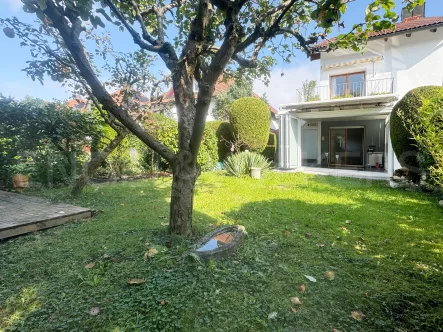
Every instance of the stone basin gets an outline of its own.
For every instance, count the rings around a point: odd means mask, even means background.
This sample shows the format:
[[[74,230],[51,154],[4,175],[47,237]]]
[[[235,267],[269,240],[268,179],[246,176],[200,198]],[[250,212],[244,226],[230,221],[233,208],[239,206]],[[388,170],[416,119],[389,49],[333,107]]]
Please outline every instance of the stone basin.
[[[245,234],[245,227],[238,225],[233,226],[227,226],[216,229],[207,234],[197,242],[194,249],[190,251],[190,252],[195,254],[204,259],[217,259],[224,258],[235,253]]]

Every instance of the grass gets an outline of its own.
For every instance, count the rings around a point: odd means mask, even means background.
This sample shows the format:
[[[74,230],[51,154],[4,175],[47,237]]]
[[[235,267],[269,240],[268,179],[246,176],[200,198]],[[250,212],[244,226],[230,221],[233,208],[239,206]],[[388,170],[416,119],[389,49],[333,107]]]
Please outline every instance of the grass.
[[[194,221],[196,237],[186,239],[168,236],[165,225],[168,212],[170,179],[145,180],[133,182],[91,185],[81,198],[73,199],[65,189],[43,191],[38,194],[60,201],[68,202],[103,211],[91,220],[74,223],[12,239],[0,244],[0,331],[285,331],[443,331],[443,221],[437,198],[420,193],[390,189],[382,182],[296,174],[267,173],[261,180],[234,178],[212,173],[201,175],[197,184]],[[242,223],[249,233],[237,256],[225,261],[200,262],[182,254],[191,247],[194,240],[217,225]],[[144,278],[146,283],[138,286],[126,284],[129,278]],[[159,252],[145,261],[142,255],[153,247]],[[352,318],[351,311],[361,311],[365,316],[361,322]],[[334,271],[335,280],[326,280],[324,271]],[[291,305],[290,297],[298,296],[302,305]],[[100,313],[94,316],[89,313],[91,307],[100,307]],[[300,293],[295,286],[306,284],[306,292]],[[315,277],[317,282],[310,282],[304,275]],[[95,263],[92,269],[84,268],[87,263]],[[269,319],[269,314],[277,312],[277,317]]]

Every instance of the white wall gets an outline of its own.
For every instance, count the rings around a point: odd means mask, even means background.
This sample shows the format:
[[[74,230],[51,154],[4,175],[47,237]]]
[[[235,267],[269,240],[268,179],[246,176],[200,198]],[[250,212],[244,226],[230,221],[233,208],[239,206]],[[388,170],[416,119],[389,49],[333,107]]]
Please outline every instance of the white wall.
[[[327,65],[359,59],[375,57],[380,55],[383,56],[383,60],[373,63],[361,64],[326,70],[321,70],[319,86],[330,85],[330,76],[362,71],[366,72],[366,78],[371,79],[394,78],[394,93],[401,97],[410,90],[417,87],[427,85],[443,85],[443,27],[439,27],[435,33],[430,32],[429,29],[413,32],[411,37],[406,37],[406,34],[401,34],[389,37],[387,41],[382,38],[376,39],[369,42],[363,54],[347,51],[339,50],[335,52],[321,54],[321,66]]]

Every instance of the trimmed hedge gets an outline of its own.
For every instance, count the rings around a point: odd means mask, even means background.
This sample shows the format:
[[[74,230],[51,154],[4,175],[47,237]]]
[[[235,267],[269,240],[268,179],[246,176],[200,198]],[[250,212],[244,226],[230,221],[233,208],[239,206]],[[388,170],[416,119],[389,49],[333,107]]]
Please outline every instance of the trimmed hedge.
[[[148,131],[153,135],[161,142],[170,148],[174,151],[178,151],[178,126],[177,121],[159,113],[151,113],[146,121],[145,125]],[[218,159],[218,154],[216,133],[211,126],[206,126],[204,132],[203,138],[200,146],[199,153],[197,157],[197,163],[202,171],[211,171],[215,169]],[[166,163],[163,159],[162,163]]]
[[[220,121],[216,120],[218,121],[213,121],[206,123],[206,127],[210,129],[215,132],[217,141],[218,161],[223,162],[227,156],[231,153],[230,146],[228,142],[232,142],[234,139],[231,123],[227,122]]]
[[[420,116],[420,109],[423,105],[424,101],[439,97],[443,97],[443,87],[435,86],[423,86],[409,91],[395,106],[392,112],[390,122],[390,133],[392,145],[393,148],[398,160],[403,167],[414,168],[412,167],[419,168],[419,163],[417,157],[418,149],[414,140],[408,130],[404,125],[403,120],[409,120],[416,124]]]
[[[232,104],[230,112],[230,121],[234,134],[241,142],[245,143],[250,151],[261,152],[264,150],[267,144],[270,124],[270,111],[268,105],[263,100],[252,97],[245,97],[237,100]]]
[[[277,149],[277,136],[275,133],[271,132],[269,134],[268,142],[266,148],[263,150],[262,155],[263,155],[268,159],[272,161],[274,161],[276,155]]]

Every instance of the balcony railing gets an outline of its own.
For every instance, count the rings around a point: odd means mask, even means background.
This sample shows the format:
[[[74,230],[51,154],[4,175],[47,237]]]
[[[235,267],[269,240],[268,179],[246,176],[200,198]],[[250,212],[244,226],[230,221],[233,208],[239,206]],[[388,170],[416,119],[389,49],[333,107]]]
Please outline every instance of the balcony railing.
[[[389,94],[393,93],[393,78],[384,78],[386,79],[364,80],[366,81],[353,82],[333,85],[319,86],[311,86],[297,90],[297,102],[308,102],[323,101],[337,99],[370,96]]]

